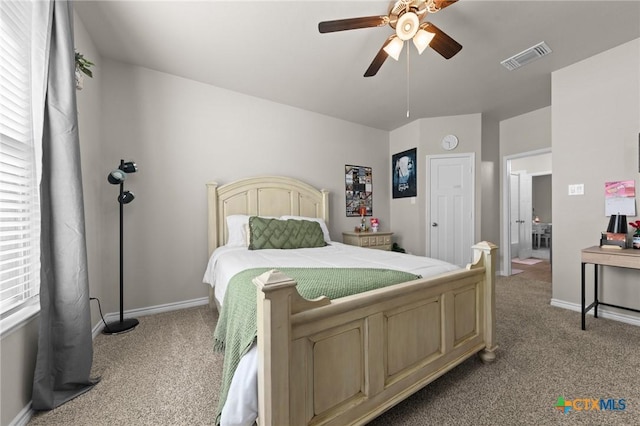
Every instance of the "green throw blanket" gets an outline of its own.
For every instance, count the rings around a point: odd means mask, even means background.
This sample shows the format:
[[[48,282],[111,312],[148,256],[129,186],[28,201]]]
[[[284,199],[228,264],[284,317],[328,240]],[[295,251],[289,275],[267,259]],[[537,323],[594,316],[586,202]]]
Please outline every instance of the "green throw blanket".
[[[301,296],[312,299],[322,296],[334,299],[420,278],[419,276],[401,271],[371,268],[252,268],[236,274],[229,283],[221,311],[214,334],[214,349],[224,351],[223,374],[216,420],[216,424],[220,424],[220,414],[226,400],[231,380],[241,358],[251,347],[257,336],[257,289],[252,279],[272,269],[277,269],[297,282],[297,289]]]

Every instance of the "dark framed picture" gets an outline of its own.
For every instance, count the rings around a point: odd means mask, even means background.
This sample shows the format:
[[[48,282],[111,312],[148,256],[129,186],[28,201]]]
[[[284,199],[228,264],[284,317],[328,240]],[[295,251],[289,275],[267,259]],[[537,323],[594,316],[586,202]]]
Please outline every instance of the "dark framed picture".
[[[392,194],[393,198],[415,197],[417,194],[417,181],[416,177],[417,173],[416,161],[417,147],[409,150],[392,155]]]
[[[346,217],[357,217],[364,213],[364,216],[372,216],[372,168],[364,166],[345,165],[346,210]]]

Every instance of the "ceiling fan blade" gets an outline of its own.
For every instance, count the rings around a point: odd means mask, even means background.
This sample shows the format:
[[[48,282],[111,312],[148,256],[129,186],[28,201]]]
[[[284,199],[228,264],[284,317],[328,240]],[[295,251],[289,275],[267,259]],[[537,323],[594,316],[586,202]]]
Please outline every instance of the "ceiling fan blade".
[[[381,26],[388,24],[388,16],[370,16],[368,17],[353,18],[329,21],[323,21],[318,24],[319,33],[327,33],[348,30]]]
[[[435,35],[429,46],[445,58],[449,59],[458,53],[462,49],[462,45],[461,45],[445,33],[433,24],[429,22],[425,22],[420,27],[426,31],[435,34]]]
[[[392,35],[386,40],[375,57],[370,65],[366,71],[363,77],[368,77],[375,76],[383,64],[386,59],[387,59],[388,55],[384,49],[391,41],[396,35]]]

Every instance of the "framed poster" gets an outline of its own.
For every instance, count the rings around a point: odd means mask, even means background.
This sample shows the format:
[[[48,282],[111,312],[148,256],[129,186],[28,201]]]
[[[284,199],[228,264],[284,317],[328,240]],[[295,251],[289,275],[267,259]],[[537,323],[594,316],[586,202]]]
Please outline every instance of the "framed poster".
[[[365,216],[372,216],[372,168],[363,166],[345,165],[346,210],[346,217],[360,217],[360,207],[363,206],[366,210]]]
[[[417,194],[417,181],[416,176],[417,172],[416,167],[416,159],[417,147],[409,150],[392,155],[392,194],[393,198],[415,197]]]
[[[619,214],[630,216],[636,216],[635,180],[628,180],[626,181],[617,181],[605,182],[605,215],[608,216]]]

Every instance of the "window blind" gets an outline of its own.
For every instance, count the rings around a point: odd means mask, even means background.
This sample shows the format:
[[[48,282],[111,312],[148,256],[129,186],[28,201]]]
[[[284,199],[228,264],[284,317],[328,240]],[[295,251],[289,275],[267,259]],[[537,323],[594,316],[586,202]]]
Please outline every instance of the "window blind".
[[[40,223],[39,192],[35,156],[32,96],[31,61],[32,3],[28,1],[1,1],[0,6],[0,317],[4,318],[16,312],[26,305],[37,301],[40,284]]]

